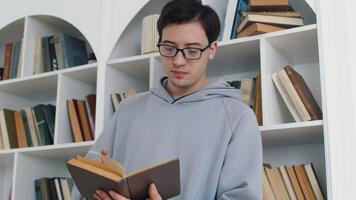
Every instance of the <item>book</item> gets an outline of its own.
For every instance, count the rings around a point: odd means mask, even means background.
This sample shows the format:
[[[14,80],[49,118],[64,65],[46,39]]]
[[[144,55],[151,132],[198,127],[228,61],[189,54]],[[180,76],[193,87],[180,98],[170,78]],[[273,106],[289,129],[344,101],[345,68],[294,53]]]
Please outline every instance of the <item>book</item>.
[[[28,107],[24,109],[25,111],[28,122],[29,128],[30,133],[33,146],[38,146],[40,145],[40,141],[39,136],[37,132],[36,125],[33,113],[31,107]]]
[[[282,84],[279,77],[278,77],[277,73],[273,73],[275,74],[272,74],[272,79],[278,91],[286,105],[292,116],[296,122],[301,122],[302,120],[298,114],[295,107],[293,106],[291,98],[288,95],[285,88]]]
[[[307,200],[316,200],[313,190],[307,175],[303,165],[298,165],[300,166],[294,166],[294,171],[295,169],[296,175],[297,177],[301,187],[304,195]]]
[[[288,0],[250,0],[249,3],[249,10],[252,11],[288,11],[290,6],[289,5]]]
[[[20,112],[15,111],[14,113],[15,123],[17,135],[18,147],[21,148],[27,147],[29,146],[27,140],[27,136],[26,136],[24,124],[23,119]]]
[[[266,172],[266,170],[263,170],[264,177],[263,180],[263,199],[266,200],[276,200],[275,196],[273,192],[273,189],[272,189],[270,181],[268,179]]]
[[[274,194],[277,200],[278,199],[288,200],[290,199],[288,194],[287,189],[285,185],[281,174],[278,168],[269,168],[265,167],[265,168],[267,175],[268,178],[271,184]]]
[[[284,67],[284,68],[297,93],[305,107],[310,116],[311,120],[315,120],[322,119],[322,112],[311,92],[305,81],[301,75],[291,67],[288,65]]]
[[[14,43],[7,43],[5,46],[5,52],[3,68],[4,68],[3,73],[3,75],[2,80],[6,80],[10,78],[10,72],[12,56],[13,44]]]
[[[315,173],[314,169],[312,164],[311,163],[309,164],[305,164],[304,167],[307,175],[312,187],[314,194],[315,195],[317,200],[324,200],[324,197],[321,190],[317,179]]]
[[[81,129],[79,120],[78,119],[78,114],[76,110],[77,110],[75,105],[74,100],[67,100],[67,107],[69,118],[70,123],[72,131],[73,141],[76,142],[83,142],[83,138]]]
[[[75,102],[77,109],[78,107],[77,113],[78,119],[80,123],[81,130],[83,137],[84,141],[89,141],[93,140],[92,135],[94,134],[91,132],[90,121],[89,123],[88,113],[86,109],[86,105],[84,100],[77,100],[73,102]]]
[[[256,77],[256,82],[255,91],[255,96],[253,108],[254,111],[259,125],[262,126],[263,124],[262,107],[262,98],[261,79],[261,75],[260,71],[259,71]]]
[[[303,194],[302,189],[298,180],[294,169],[293,166],[286,166],[286,169],[292,185],[295,193],[298,200],[303,200],[305,199]]]
[[[268,15],[271,16],[276,16],[291,17],[302,18],[302,16],[300,12],[288,11],[280,12],[282,11],[267,11],[265,12],[244,12],[242,13],[242,17],[244,17],[249,14]]]
[[[16,130],[15,119],[15,111],[7,109],[3,109],[1,110],[0,111],[0,121],[1,131],[3,143],[5,149],[16,148],[18,148],[17,134]]]
[[[304,25],[304,22],[302,18],[289,17],[279,16],[264,15],[256,14],[247,14],[242,20],[240,24],[237,28],[236,30],[238,34],[241,31],[251,23],[256,22],[268,24],[283,27],[288,28],[293,27],[300,26]]]
[[[287,189],[287,191],[291,200],[297,200],[297,198],[293,188],[285,166],[281,166],[279,167],[278,167],[282,176],[284,182]]]
[[[233,39],[237,37],[237,33],[236,30],[240,23],[242,18],[242,13],[248,11],[248,0],[238,0],[237,6],[236,8],[235,15],[233,23],[233,26],[231,32],[230,39]]]
[[[307,121],[311,120],[311,117],[308,112],[306,108],[296,90],[289,77],[284,69],[281,70],[277,72],[278,76],[279,77],[283,87],[284,87],[286,91],[288,96],[290,97],[292,104],[295,108],[302,121]]]
[[[254,22],[249,25],[237,34],[237,38],[239,38],[243,37],[256,35],[266,33],[282,30],[286,29],[285,28],[272,25],[260,23],[256,23]]]
[[[223,31],[222,40],[228,40],[231,38],[231,34],[233,30],[233,26],[234,18],[237,6],[239,0],[228,0],[227,9],[225,18],[224,27]]]
[[[100,160],[91,160],[80,156],[76,156],[68,161],[67,164],[68,169],[79,191],[83,197],[93,200],[93,195],[98,188],[104,191],[114,190],[123,196],[130,199],[144,199],[148,198],[148,187],[150,183],[154,183],[162,198],[163,199],[167,199],[180,194],[180,173],[179,160],[175,159],[164,161],[154,165],[149,166],[133,172],[127,175],[126,176],[122,165],[111,159],[109,162],[115,162],[115,165],[105,163]]]
[[[83,65],[88,63],[88,58],[86,44],[84,40],[75,37],[62,32],[63,33],[56,34],[54,38],[54,45],[56,49],[56,43],[60,43],[58,48],[59,48],[58,55],[59,64],[59,68],[68,68],[76,66]],[[57,57],[57,53],[56,51],[56,55]]]

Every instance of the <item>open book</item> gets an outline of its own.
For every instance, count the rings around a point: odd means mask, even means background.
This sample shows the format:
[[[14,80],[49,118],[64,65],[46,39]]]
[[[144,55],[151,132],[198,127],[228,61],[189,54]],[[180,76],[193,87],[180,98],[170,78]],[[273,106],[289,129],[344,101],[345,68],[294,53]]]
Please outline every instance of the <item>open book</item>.
[[[82,196],[90,200],[94,199],[93,195],[98,188],[104,191],[114,190],[123,196],[130,199],[144,199],[148,198],[148,188],[149,184],[154,183],[162,198],[165,199],[173,197],[180,194],[180,173],[179,160],[175,159],[162,162],[133,172],[127,175],[125,175],[123,166],[112,159],[106,162],[99,160],[93,160],[85,158],[81,156],[77,156],[71,159],[67,162],[67,166],[72,177],[78,189]],[[117,164],[113,164],[114,161]]]

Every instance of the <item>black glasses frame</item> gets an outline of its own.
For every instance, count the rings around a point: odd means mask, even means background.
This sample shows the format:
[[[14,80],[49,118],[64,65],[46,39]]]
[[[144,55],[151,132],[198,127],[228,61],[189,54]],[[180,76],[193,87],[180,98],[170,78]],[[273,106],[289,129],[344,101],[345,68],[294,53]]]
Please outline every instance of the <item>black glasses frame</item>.
[[[181,52],[184,58],[190,60],[198,60],[200,59],[203,52],[210,47],[211,44],[210,43],[204,48],[198,48],[192,47],[182,48],[178,48],[170,45],[164,44],[157,44],[158,49],[161,56],[168,57],[174,57],[179,53],[177,52]],[[185,49],[191,49],[200,50],[200,56],[197,58],[187,58],[184,52]],[[174,48],[176,51],[174,55],[170,56],[169,56],[162,54],[160,47],[162,46],[168,46]]]

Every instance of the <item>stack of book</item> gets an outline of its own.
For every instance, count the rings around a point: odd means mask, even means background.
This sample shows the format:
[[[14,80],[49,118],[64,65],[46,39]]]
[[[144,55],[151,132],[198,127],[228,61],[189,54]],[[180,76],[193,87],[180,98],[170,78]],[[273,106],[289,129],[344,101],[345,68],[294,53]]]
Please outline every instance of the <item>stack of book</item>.
[[[245,103],[253,109],[256,115],[257,120],[259,125],[263,125],[262,114],[262,105],[261,86],[261,82],[260,73],[255,77],[257,78],[244,79],[240,80],[228,81],[229,84],[233,87],[241,90],[243,102]]]
[[[119,105],[121,102],[122,101],[127,98],[136,94],[137,93],[135,89],[130,89],[125,92],[123,93],[117,93],[111,94],[112,107],[113,107],[114,112],[118,110],[119,109]]]
[[[264,199],[269,200],[281,199],[286,200],[305,200],[303,199],[312,200],[323,200],[324,198],[312,164],[306,164],[290,166],[281,166],[272,168],[269,164],[265,164],[264,168],[263,193]]]
[[[22,148],[34,146],[49,145],[53,144],[54,132],[56,107],[52,105],[46,105],[40,104],[33,107],[28,107],[20,111],[16,111],[8,109],[0,109],[0,149]]]
[[[242,37],[255,35],[281,30],[288,28],[300,26],[304,25],[304,21],[300,13],[293,11],[287,0],[250,0],[249,5],[248,12],[243,12],[241,21],[235,30],[238,38]]]
[[[279,92],[296,122],[316,120],[322,119],[322,112],[319,107],[310,90],[302,76],[296,71],[291,67],[287,65],[282,69],[272,75],[273,82],[274,82]]]
[[[78,142],[89,141],[94,140],[95,126],[95,121],[96,99],[96,94],[90,94],[85,97],[85,100],[73,99],[67,100],[67,106],[69,117],[69,119],[72,131],[73,141]]]
[[[35,190],[36,200],[71,200],[71,194],[74,183],[72,179],[71,178],[57,177],[53,178],[43,177],[44,178],[36,179],[35,182]]]
[[[8,43],[5,45],[4,58],[3,68],[1,78],[0,80],[6,80],[20,77],[21,75],[22,49],[22,40],[18,41],[16,41],[12,43]]]
[[[58,33],[53,35],[42,37],[37,35],[35,42],[35,47],[34,74],[35,74],[68,68],[75,66],[83,65],[88,63],[88,54],[85,40],[80,39],[64,33]]]

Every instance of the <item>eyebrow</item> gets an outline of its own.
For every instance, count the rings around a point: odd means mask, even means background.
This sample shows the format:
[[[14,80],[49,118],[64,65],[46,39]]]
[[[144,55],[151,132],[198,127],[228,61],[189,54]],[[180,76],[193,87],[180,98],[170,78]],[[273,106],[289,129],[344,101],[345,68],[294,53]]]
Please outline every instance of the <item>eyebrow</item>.
[[[202,46],[202,44],[197,42],[193,42],[191,43],[187,43],[183,44],[186,46],[190,46],[195,45]],[[163,40],[165,41],[162,41],[162,43],[168,43],[176,45],[176,43],[172,41],[167,40]]]

